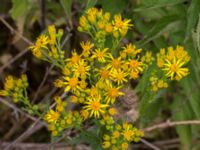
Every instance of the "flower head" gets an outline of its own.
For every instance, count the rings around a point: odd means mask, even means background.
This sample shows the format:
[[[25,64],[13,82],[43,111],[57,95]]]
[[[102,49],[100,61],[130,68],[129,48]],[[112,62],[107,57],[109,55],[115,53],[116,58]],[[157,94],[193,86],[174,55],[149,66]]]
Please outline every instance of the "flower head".
[[[166,62],[165,62],[163,70],[166,72],[166,75],[168,78],[169,76],[172,81],[174,79],[179,80],[184,77],[188,75],[189,73],[189,69],[182,66],[185,64],[185,61],[181,60],[182,59],[177,59],[174,57],[173,61],[170,61],[166,59]]]
[[[103,104],[101,101],[101,96],[99,95],[100,96],[92,97],[88,98],[88,101],[84,103],[86,104],[83,108],[89,112],[91,114],[89,115],[90,117],[93,116],[96,118],[99,118],[101,114],[104,114],[105,113],[105,109],[109,106],[107,104]]]
[[[130,27],[134,25],[130,24],[131,19],[130,21],[130,19],[125,19],[123,20],[121,16],[122,15],[116,15],[115,14],[113,23],[114,27],[114,31],[119,31],[123,36],[126,35],[127,32]]]
[[[77,77],[70,77],[72,78],[68,77],[65,77],[63,78],[67,81],[64,81],[64,85],[66,86],[65,89],[65,91],[69,91],[70,90],[75,91],[79,89],[80,89],[79,84],[78,86],[79,81]]]
[[[93,53],[92,58],[98,58],[96,59],[100,62],[106,62],[106,57],[108,57],[108,52],[107,54],[108,48],[106,48],[102,50],[100,49],[95,49],[95,51]]]
[[[90,55],[91,51],[91,50],[94,46],[94,44],[88,41],[87,42],[83,42],[80,44],[83,50],[82,53],[83,56],[88,57]]]
[[[46,114],[44,118],[47,122],[52,123],[56,123],[60,116],[61,115],[57,112],[51,109],[50,109],[47,114]]]

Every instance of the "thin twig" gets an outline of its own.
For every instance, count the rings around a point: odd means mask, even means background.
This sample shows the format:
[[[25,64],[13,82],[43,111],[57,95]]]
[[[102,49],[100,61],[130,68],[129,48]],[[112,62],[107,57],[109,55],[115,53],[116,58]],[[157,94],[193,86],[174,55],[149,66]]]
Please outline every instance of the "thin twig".
[[[51,65],[50,68],[47,68],[47,71],[46,71],[42,81],[39,86],[32,101],[33,104],[37,98],[40,91],[46,81],[48,76],[50,72],[54,66],[55,65]]]
[[[34,121],[38,121],[36,120],[38,119],[28,114],[20,109],[14,105],[5,100],[1,98],[0,97],[0,102],[6,105],[16,111],[24,115]],[[46,123],[42,122],[39,122],[42,124],[46,126]]]
[[[140,138],[140,141],[146,145],[154,150],[162,150],[153,144],[142,138]]]
[[[46,111],[40,116],[42,117],[40,117],[36,120],[35,121],[29,128],[18,137],[11,143],[9,143],[11,144],[7,146],[4,150],[8,150],[12,147],[17,143],[22,141],[24,138],[25,137],[26,137],[34,133],[35,131],[35,130],[39,129],[45,125],[47,128],[47,124],[46,123],[42,125],[43,124],[37,124],[40,123],[41,119],[43,118],[46,113]],[[57,103],[53,103],[50,107],[50,109],[54,107],[56,104]]]
[[[37,98],[40,91],[40,90],[44,84],[51,70],[53,69],[54,65],[53,64],[49,67],[51,68],[48,68],[46,72],[40,85],[39,86],[33,99],[32,102],[36,102],[35,101]],[[64,47],[65,43],[69,40],[72,35],[71,33],[70,33],[66,35],[61,45],[61,49]]]
[[[200,120],[191,120],[177,121],[171,122],[169,119],[168,121],[154,125],[150,127],[145,128],[144,131],[146,132],[150,132],[154,130],[167,128],[170,127],[184,125],[200,125]]]
[[[61,45],[61,50],[63,48],[66,43],[70,38],[72,35],[71,33],[68,33],[66,37],[64,39]]]
[[[0,17],[0,21],[12,32],[13,32],[26,42],[27,44],[32,45],[34,44],[28,39],[15,30],[4,18]]]
[[[29,45],[33,45],[33,43],[28,39],[22,35],[11,26],[4,18],[0,17],[0,21],[12,32],[13,32],[17,35]],[[19,54],[14,57],[9,61],[1,67],[0,68],[0,73],[7,67],[10,65],[22,56],[30,50],[27,48],[25,49],[19,53]]]
[[[29,136],[33,134],[34,132],[35,134],[35,130],[38,130],[42,128],[44,126],[40,124],[38,124],[39,121],[38,119],[38,122],[34,122],[28,129],[15,140],[5,147],[4,150],[8,150],[12,148],[12,146],[21,141],[25,138],[27,137],[25,136]]]
[[[0,73],[6,68],[16,61],[18,59],[23,56],[23,55],[29,51],[29,48],[27,48],[25,49],[18,54],[14,57],[1,67],[0,68]]]
[[[45,29],[46,25],[46,6],[45,2],[46,4],[45,0],[40,0],[41,14],[41,25],[42,29]]]

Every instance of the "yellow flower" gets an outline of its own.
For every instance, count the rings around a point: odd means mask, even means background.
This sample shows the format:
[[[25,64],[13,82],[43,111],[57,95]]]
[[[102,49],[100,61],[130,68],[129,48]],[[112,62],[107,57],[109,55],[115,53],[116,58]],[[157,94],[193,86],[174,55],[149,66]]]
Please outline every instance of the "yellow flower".
[[[87,42],[83,42],[80,44],[83,50],[82,53],[83,56],[88,57],[90,55],[91,51],[91,50],[94,46],[94,44],[88,41]]]
[[[54,86],[59,88],[63,87],[64,83],[62,80],[58,79],[57,78],[54,82]]]
[[[179,80],[184,77],[188,75],[189,74],[189,70],[188,68],[184,68],[183,66],[185,63],[185,61],[180,59],[177,59],[174,57],[173,61],[168,61],[170,60],[166,59],[163,70],[166,72],[166,75],[168,78],[169,76],[172,81],[174,79]]]
[[[106,104],[101,103],[101,99],[100,95],[97,97],[92,97],[88,98],[88,101],[84,103],[86,104],[83,108],[89,112],[91,114],[89,115],[90,117],[94,116],[95,118],[99,118],[101,114],[104,114],[105,112],[106,107],[108,107],[108,105]]]
[[[148,63],[146,64],[151,64],[151,63],[154,59],[153,55],[152,57],[152,52],[151,51],[147,51],[143,57],[142,56],[142,61]]]
[[[68,77],[64,77],[64,79],[67,81],[64,81],[64,85],[66,85],[65,90],[65,92],[70,90],[75,91],[79,89],[80,89],[79,84],[78,86],[79,81],[77,77],[71,77],[73,78]]]
[[[113,31],[113,27],[111,23],[107,23],[105,26],[105,30],[107,33],[111,33]]]
[[[40,59],[43,57],[42,53],[40,49],[33,49],[32,52],[32,54],[36,57]]]
[[[160,68],[162,68],[164,64],[164,60],[160,58],[157,58],[157,66]]]
[[[103,136],[104,141],[105,140],[106,141],[110,140],[110,136],[106,134]]]
[[[133,60],[135,59],[131,60],[128,62],[128,63],[130,67],[131,72],[132,71],[139,72],[143,72],[143,63],[138,61],[139,60]]]
[[[135,71],[131,71],[130,74],[130,78],[133,79],[134,79],[134,80],[139,78],[139,72]]]
[[[111,145],[112,144],[108,141],[104,141],[102,147],[105,149],[109,148]]]
[[[112,133],[114,139],[115,138],[119,138],[120,136],[120,132],[116,130]]]
[[[79,20],[80,27],[78,29],[80,30],[78,31],[85,30],[87,31],[89,29],[89,25],[86,17],[85,16],[81,16]]]
[[[130,124],[124,123],[123,126],[124,129],[122,133],[124,137],[125,140],[130,141],[132,140],[132,137],[134,134],[132,130],[131,131],[132,127]]]
[[[72,57],[65,60],[68,62],[72,64],[73,65],[77,63],[81,60],[81,56],[77,54],[77,53],[74,49],[72,52]]]
[[[67,65],[63,68],[62,73],[67,76],[70,75],[70,71],[71,72],[69,68],[67,66]]]
[[[60,117],[60,114],[57,112],[51,109],[50,109],[46,115],[45,115],[44,119],[49,123],[56,123]]]
[[[122,143],[121,147],[122,145],[122,150],[127,150],[128,148],[128,143],[124,142],[125,143]]]
[[[105,20],[108,21],[110,20],[110,13],[109,12],[105,12],[104,17]]]
[[[107,105],[109,103],[113,104],[118,96],[123,95],[125,95],[123,93],[119,91],[120,87],[113,87],[113,86],[110,82],[107,86],[106,94],[106,98],[105,98]]]
[[[88,91],[88,93],[90,97],[94,97],[98,96],[99,92],[98,93],[98,88],[94,86],[95,87],[90,88]]]
[[[86,89],[87,85],[88,85],[86,81],[85,83],[85,80],[82,80],[78,83],[80,84],[80,88],[83,90],[84,89]]]
[[[66,123],[69,125],[73,124],[72,123],[72,118],[70,117],[66,119]]]
[[[141,53],[142,49],[141,48],[139,49],[136,48],[136,46],[130,43],[131,44],[127,44],[124,48],[123,46],[123,53],[124,51],[127,55],[135,57],[137,54]]]
[[[23,87],[23,83],[21,79],[16,79],[18,80],[15,80],[16,85],[18,88]]]
[[[77,103],[78,101],[78,97],[74,96],[70,96],[71,102],[73,103]]]
[[[91,23],[93,23],[91,24],[95,23],[96,19],[96,14],[97,16],[98,9],[94,7],[90,8],[89,8],[86,13],[87,13],[88,16],[87,17],[90,22]]]
[[[14,80],[13,76],[10,75],[6,77],[4,87],[5,90],[10,90],[14,88]]]
[[[109,64],[107,65],[108,69],[112,70],[110,71],[114,70],[117,70],[121,68],[123,63],[123,60],[122,62],[121,57],[115,58],[110,54],[109,53],[109,58],[111,59],[108,60]]]
[[[130,19],[126,20],[128,19],[122,20],[122,19],[121,15],[116,15],[115,14],[113,23],[114,27],[114,31],[119,31],[122,35],[123,37],[125,35],[130,27],[134,25],[130,24],[131,19],[130,21]]]
[[[49,52],[49,56],[55,58],[53,59],[58,59],[59,57],[58,51],[56,47],[55,46],[51,46],[51,52]]]
[[[95,51],[93,53],[92,58],[98,58],[96,59],[100,62],[106,62],[106,57],[108,57],[108,52],[107,54],[108,48],[106,48],[102,50],[100,49],[95,49]]]
[[[177,45],[175,52],[175,55],[177,59],[181,59],[186,62],[188,62],[190,60],[190,56],[188,56],[188,54],[184,49],[184,47]]]
[[[86,78],[87,75],[89,75],[90,66],[88,66],[86,62],[84,60],[80,60],[79,62],[73,65],[73,69],[72,69],[74,73],[74,76],[84,78]]]
[[[113,107],[111,107],[111,109],[110,107],[108,111],[111,116],[113,116],[117,114],[117,110]]]
[[[104,29],[105,25],[104,21],[98,21],[97,23],[98,27],[100,30]]]
[[[37,39],[35,43],[35,45],[29,47],[31,48],[33,53],[36,57],[41,58],[42,57],[42,53],[41,52],[42,48],[48,49],[47,48],[48,41],[49,41],[47,36],[45,35],[40,35]]]
[[[128,73],[120,69],[119,70],[115,70],[111,71],[112,80],[116,82],[117,82],[118,85],[123,84],[125,82],[127,82],[126,75],[127,77]]]
[[[109,82],[110,76],[111,78],[110,71],[109,72],[108,67],[103,67],[105,68],[97,69],[95,70],[99,72],[96,74],[96,75],[100,77],[100,81],[102,81]]]
[[[5,90],[0,90],[0,96],[9,96],[9,92]]]
[[[81,114],[84,120],[88,118],[89,114],[90,113],[86,110],[81,110]]]
[[[51,45],[55,45],[56,37],[56,29],[54,25],[52,25],[48,27],[49,36],[50,36],[49,42]]]
[[[59,112],[63,112],[64,111],[67,104],[66,102],[62,101],[60,97],[57,96],[53,99],[55,99],[56,105],[56,110]]]

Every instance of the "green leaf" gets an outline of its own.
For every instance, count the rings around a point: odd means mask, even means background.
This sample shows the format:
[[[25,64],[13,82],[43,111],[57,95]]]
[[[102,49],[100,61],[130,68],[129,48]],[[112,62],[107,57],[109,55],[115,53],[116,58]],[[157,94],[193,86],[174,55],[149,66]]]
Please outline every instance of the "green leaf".
[[[97,0],[88,0],[86,7],[86,9],[93,7],[97,2]]]
[[[187,78],[182,81],[181,82],[181,83],[183,87],[184,92],[186,95],[186,99],[187,99],[189,104],[191,107],[191,109],[194,113],[195,118],[200,119],[200,104],[199,99],[200,95],[198,90],[194,90],[197,89],[198,89],[198,85],[194,82],[193,81],[191,76]],[[190,89],[195,89],[193,90]]]
[[[176,5],[184,2],[185,1],[187,0],[163,0],[149,1],[149,3],[145,0],[145,1],[140,3],[142,3],[142,6],[140,6],[134,9],[135,12],[144,11],[156,9],[158,8]]]
[[[178,28],[181,24],[182,23],[181,20],[177,20],[178,17],[176,16],[166,16],[161,19],[156,23],[155,24],[149,31],[145,36],[143,40],[138,44],[143,45],[144,45],[149,42],[161,36],[165,33],[167,32],[174,31],[172,32],[179,30],[179,28]]]
[[[127,6],[129,2],[128,0],[101,0],[103,1],[99,2],[102,6],[102,8],[106,11],[108,11],[112,13],[113,14],[121,13],[125,8]]]
[[[94,132],[88,131],[82,131],[80,135],[81,139],[91,145],[93,149],[96,149],[100,147],[100,140]]]
[[[60,0],[60,2],[65,12],[65,13],[68,17],[71,16],[71,12],[72,0]]]
[[[150,103],[146,100],[149,98],[147,97],[146,96],[147,99],[143,99],[140,103],[140,117],[141,123],[145,126],[146,126],[150,123],[158,116],[161,111],[160,110],[165,106],[164,103],[163,99],[160,98],[153,101],[153,102]]]
[[[12,8],[10,12],[13,19],[15,20],[22,17],[25,17],[27,13],[30,8],[30,5],[29,0],[12,0]]]
[[[200,0],[192,0],[192,2],[189,8],[188,7],[187,16],[187,26],[186,30],[185,41],[188,39],[192,32],[192,29],[195,28],[196,24],[197,24],[198,18],[200,11]]]
[[[177,97],[175,98],[172,106],[172,110],[173,114],[172,116],[175,121],[181,120],[179,121],[185,120],[189,120],[194,115],[193,112],[192,112],[190,107],[186,101],[185,105],[183,102],[183,98],[179,96],[175,96]],[[183,126],[176,126],[176,129],[181,141],[183,145],[186,149],[190,149],[189,148],[191,145],[192,134],[191,127],[190,125],[187,125]]]

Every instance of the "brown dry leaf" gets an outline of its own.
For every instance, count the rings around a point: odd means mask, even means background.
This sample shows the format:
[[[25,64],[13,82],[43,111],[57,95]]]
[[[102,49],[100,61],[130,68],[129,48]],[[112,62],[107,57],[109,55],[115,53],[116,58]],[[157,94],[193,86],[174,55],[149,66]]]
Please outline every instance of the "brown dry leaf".
[[[126,118],[127,122],[135,122],[137,120],[138,116],[138,98],[135,91],[130,88],[131,87],[127,87],[121,90],[124,94],[124,96],[119,97],[119,101],[121,102],[123,107],[119,107],[117,108],[118,112],[118,114],[117,118]]]
[[[7,53],[4,53],[0,58],[0,63],[4,65],[12,58],[12,55]]]

